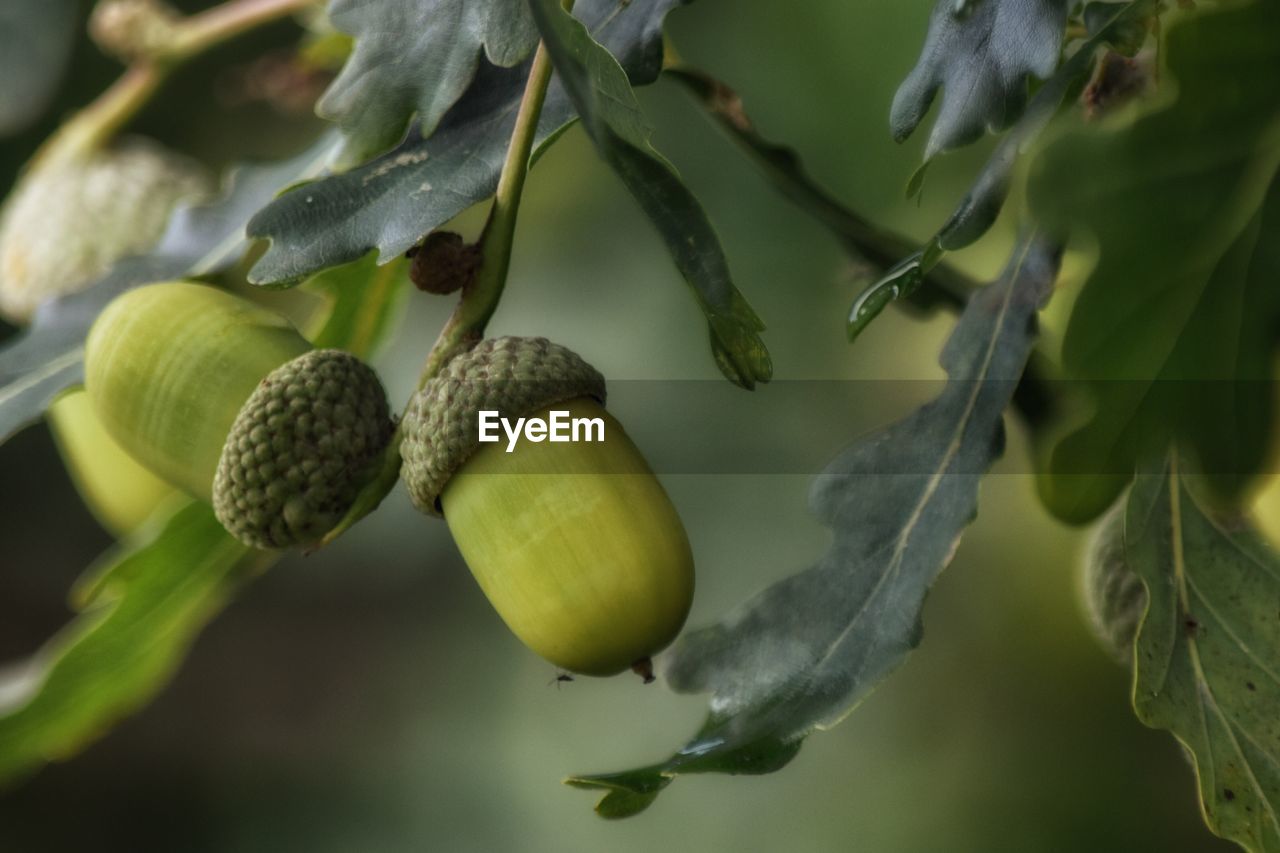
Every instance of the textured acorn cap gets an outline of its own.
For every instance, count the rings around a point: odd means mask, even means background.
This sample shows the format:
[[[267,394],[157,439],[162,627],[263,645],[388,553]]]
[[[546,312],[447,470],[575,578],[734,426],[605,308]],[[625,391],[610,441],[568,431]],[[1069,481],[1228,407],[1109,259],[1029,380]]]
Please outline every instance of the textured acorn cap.
[[[437,500],[451,477],[479,447],[479,410],[496,410],[504,418],[519,418],[577,397],[592,397],[604,404],[606,393],[604,377],[573,351],[542,338],[502,337],[484,340],[454,358],[412,398],[402,429],[402,475],[414,504],[426,514],[443,517]]]
[[[1134,639],[1147,606],[1146,588],[1140,577],[1128,565],[1124,548],[1125,502],[1121,501],[1100,523],[1089,545],[1083,569],[1083,595],[1085,608],[1095,636],[1118,662],[1127,665],[1132,664]]]
[[[120,258],[148,250],[162,235],[175,204],[207,196],[213,184],[200,164],[143,139],[131,139],[87,156],[36,161],[16,186],[0,214],[0,314],[16,322],[26,322],[41,302],[85,288]]]
[[[215,477],[213,492],[214,509],[221,523],[242,542],[259,548],[284,548],[316,542],[345,516],[394,431],[384,389],[373,370],[355,357],[340,350],[315,350],[293,359],[270,373],[243,405],[226,440]]]

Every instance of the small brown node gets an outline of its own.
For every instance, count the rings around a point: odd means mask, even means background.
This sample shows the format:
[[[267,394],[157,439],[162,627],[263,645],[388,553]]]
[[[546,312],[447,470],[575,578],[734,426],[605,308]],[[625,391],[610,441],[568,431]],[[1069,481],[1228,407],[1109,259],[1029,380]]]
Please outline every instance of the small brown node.
[[[410,278],[418,289],[430,293],[442,295],[454,292],[471,284],[480,265],[480,250],[478,245],[466,243],[460,235],[454,232],[440,231],[428,234],[421,245],[412,249],[408,255],[411,259]]]

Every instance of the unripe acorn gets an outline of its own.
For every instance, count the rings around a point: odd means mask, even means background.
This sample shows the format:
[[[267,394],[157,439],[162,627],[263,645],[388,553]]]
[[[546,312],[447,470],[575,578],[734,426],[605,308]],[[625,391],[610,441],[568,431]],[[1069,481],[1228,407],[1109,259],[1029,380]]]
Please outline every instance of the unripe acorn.
[[[263,548],[281,548],[315,543],[342,519],[371,475],[394,430],[384,391],[374,372],[355,357],[337,350],[315,350],[283,317],[226,292],[201,285],[178,282],[151,285],[133,290],[113,300],[96,320],[85,343],[86,386],[95,411],[111,435],[144,465],[195,497],[212,502],[221,523],[246,544]]]
[[[173,487],[135,460],[108,434],[95,413],[85,390],[77,389],[61,396],[45,412],[53,435],[74,484],[92,515],[112,534],[123,537],[140,527],[166,498],[176,493]]]
[[[1082,593],[1086,612],[1096,638],[1118,662],[1127,665],[1132,663],[1135,637],[1147,606],[1146,588],[1140,577],[1130,568],[1126,559],[1124,542],[1125,502],[1121,501],[1099,523],[1088,546],[1082,568]]]
[[[506,337],[482,341],[454,358],[412,400],[403,425],[403,476],[415,505],[429,515],[443,515],[464,559],[497,612],[526,645],[560,668],[587,675],[612,675],[630,667],[647,675],[650,657],[668,645],[680,630],[690,608],[694,583],[692,554],[684,528],[667,494],[619,423],[604,410],[604,378],[573,352],[542,339]],[[479,443],[479,411],[493,409],[509,420],[529,416],[546,418],[552,409],[568,411],[571,418],[598,418],[604,423],[603,442],[518,442],[510,453],[506,443]]]
[[[83,289],[108,270],[118,258],[148,250],[162,235],[172,210],[179,201],[197,199],[209,193],[213,183],[200,165],[147,140],[129,139],[111,148],[72,154],[56,152],[33,162],[15,187],[0,214],[0,314],[14,322],[26,322],[42,302]]]

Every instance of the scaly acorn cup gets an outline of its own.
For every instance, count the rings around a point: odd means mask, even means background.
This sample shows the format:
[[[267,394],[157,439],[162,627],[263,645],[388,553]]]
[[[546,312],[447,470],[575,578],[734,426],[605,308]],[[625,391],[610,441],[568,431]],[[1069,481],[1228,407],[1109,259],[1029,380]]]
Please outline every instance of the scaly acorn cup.
[[[1106,650],[1119,662],[1127,666],[1132,664],[1135,638],[1147,604],[1146,588],[1140,577],[1128,566],[1124,549],[1125,501],[1121,500],[1099,523],[1088,546],[1082,568],[1083,602],[1094,634]]]
[[[130,291],[113,300],[94,323],[86,343],[86,388],[102,424],[123,447],[160,476],[198,498],[212,502],[220,522],[242,542],[262,549],[314,544],[340,521],[371,474],[394,429],[384,391],[375,373],[355,357],[338,350],[315,350],[283,317],[221,290],[182,282],[151,285]]]
[[[528,647],[559,667],[579,674],[605,676],[631,668],[648,675],[650,657],[668,645],[680,630],[690,608],[694,583],[692,553],[684,528],[667,494],[619,423],[604,411],[605,379],[572,351],[540,338],[506,337],[482,341],[454,358],[412,400],[402,426],[403,477],[415,504],[425,513],[445,518],[459,549],[487,597],[510,628]],[[569,418],[600,419],[604,441],[552,442],[520,441],[508,452],[507,443],[479,443],[479,411],[491,410],[510,420],[528,416],[547,417],[552,408],[569,412]]]
[[[42,302],[83,289],[108,270],[119,258],[149,249],[162,235],[173,208],[182,200],[196,200],[210,193],[213,182],[198,163],[146,140],[130,139],[106,149],[72,153],[54,152],[30,164],[0,212],[0,314],[14,323],[25,323]]]

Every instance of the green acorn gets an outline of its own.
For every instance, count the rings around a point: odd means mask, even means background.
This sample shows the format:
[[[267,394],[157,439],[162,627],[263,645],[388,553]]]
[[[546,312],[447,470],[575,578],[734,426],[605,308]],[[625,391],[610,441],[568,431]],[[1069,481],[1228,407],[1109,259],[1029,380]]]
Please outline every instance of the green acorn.
[[[1099,524],[1090,542],[1082,568],[1083,601],[1093,632],[1100,642],[1118,662],[1128,665],[1132,663],[1135,637],[1147,606],[1147,593],[1142,580],[1131,569],[1126,561],[1124,541],[1125,502],[1121,501]]]
[[[0,212],[0,315],[16,323],[26,322],[42,302],[83,289],[107,271],[118,258],[148,250],[163,233],[172,210],[181,201],[199,199],[210,192],[213,183],[200,165],[147,140],[129,139],[109,148],[83,152],[52,151],[31,163]]]
[[[680,630],[690,609],[694,583],[692,553],[684,528],[667,494],[619,423],[604,410],[604,377],[573,352],[540,338],[506,337],[482,341],[456,357],[412,399],[403,427],[403,477],[418,508],[430,515],[443,515],[466,562],[497,612],[524,643],[560,668],[588,675],[612,675],[630,667],[648,676],[650,657],[668,645]],[[550,420],[552,410],[564,411],[568,421],[599,424],[598,441],[538,441],[483,443],[479,440],[482,411],[496,412],[509,420],[530,416]]]
[[[95,413],[84,389],[75,389],[59,397],[46,412],[48,423],[73,484],[91,513],[107,531],[118,536],[125,536],[140,527],[165,499],[176,493],[174,488],[135,460],[108,434]]]
[[[218,289],[180,282],[150,285],[127,292],[111,302],[95,322],[85,344],[86,387],[96,413],[110,434],[137,459],[169,482],[200,499],[211,501],[222,524],[246,544],[267,549],[313,544],[339,522],[374,471],[394,429],[383,388],[373,371],[353,356],[339,350],[315,350],[283,317]]]

